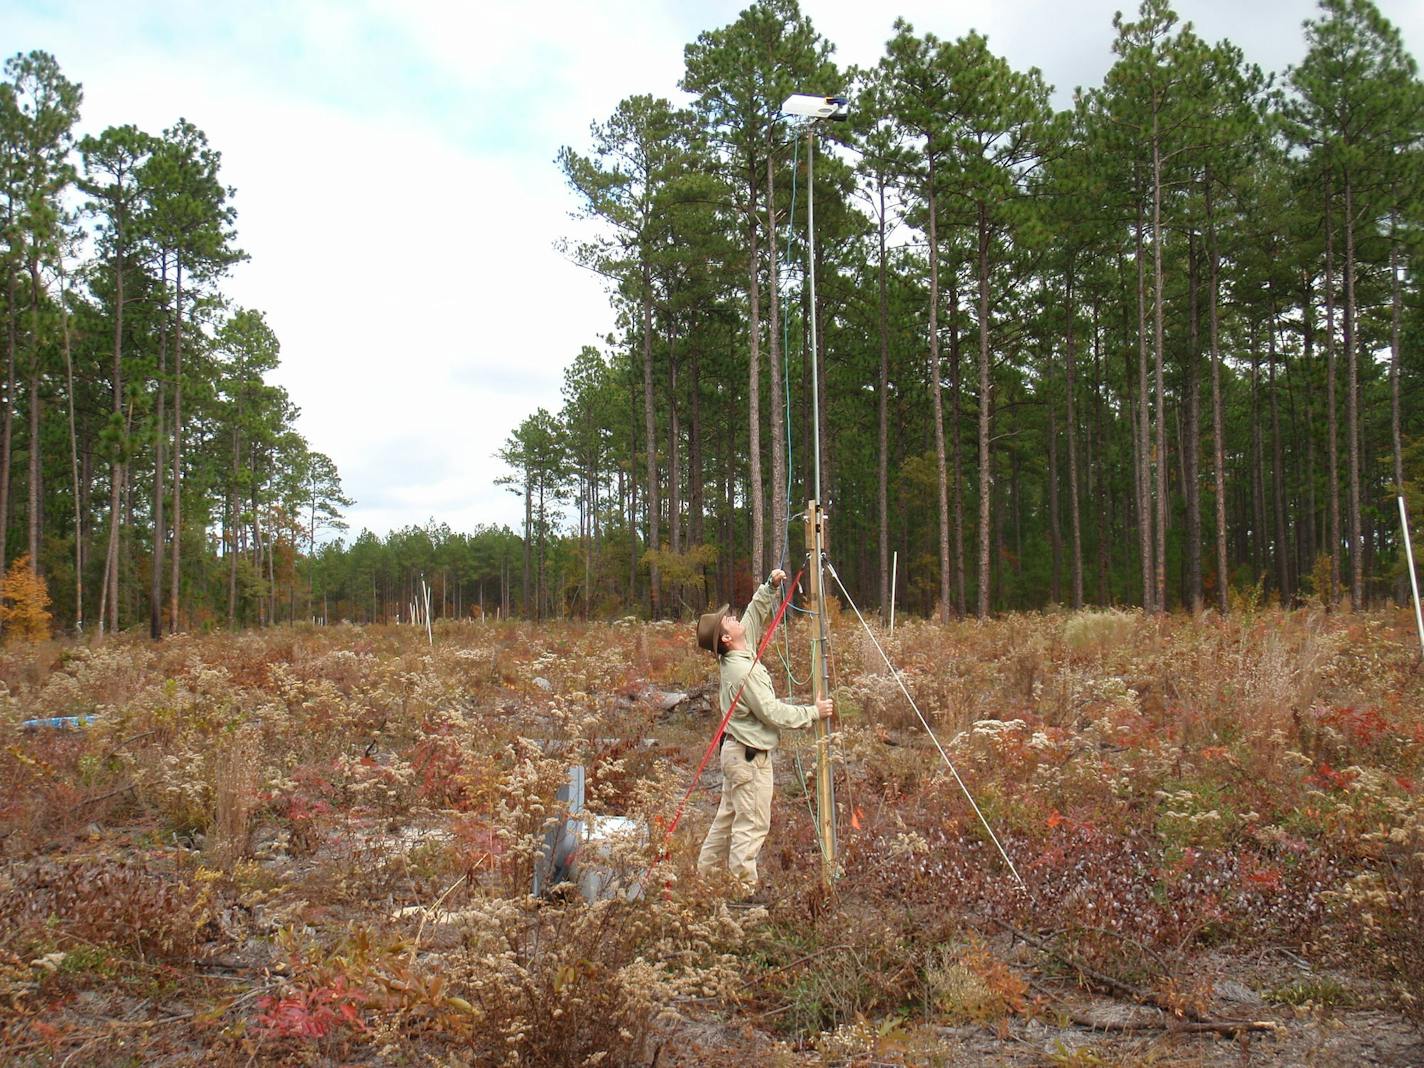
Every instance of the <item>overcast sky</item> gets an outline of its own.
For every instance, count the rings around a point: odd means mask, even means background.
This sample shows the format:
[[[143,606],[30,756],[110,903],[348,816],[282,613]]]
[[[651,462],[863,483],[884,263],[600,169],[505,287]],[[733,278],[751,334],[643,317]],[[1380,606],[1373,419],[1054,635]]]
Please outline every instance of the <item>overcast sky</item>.
[[[482,522],[520,522],[520,503],[492,483],[502,470],[493,455],[519,420],[541,405],[557,411],[562,369],[583,344],[597,343],[613,323],[599,277],[566,262],[552,249],[574,204],[553,161],[561,144],[586,147],[588,127],[631,93],[677,96],[683,46],[701,32],[734,20],[744,0],[556,0],[544,3],[278,0],[215,4],[178,0],[0,0],[0,46],[6,54],[38,48],[54,53],[68,77],[84,84],[83,132],[131,122],[156,134],[182,116],[200,127],[223,156],[222,176],[237,192],[239,245],[251,256],[222,287],[236,303],[265,311],[283,346],[279,379],[302,411],[299,426],[313,448],[332,456],[356,505],[348,514],[353,533],[442,520],[465,531]],[[1075,86],[1099,84],[1111,61],[1112,15],[1123,4],[1102,0],[910,0],[884,7],[863,0],[801,0],[817,29],[835,44],[840,65],[875,63],[898,11],[920,31],[951,39],[975,27],[1016,67],[1039,66],[1065,105]],[[1178,0],[1178,11],[1209,41],[1229,37],[1266,70],[1281,71],[1304,54],[1300,24],[1315,11],[1310,0]],[[1378,0],[1417,58],[1424,47],[1424,0]]]

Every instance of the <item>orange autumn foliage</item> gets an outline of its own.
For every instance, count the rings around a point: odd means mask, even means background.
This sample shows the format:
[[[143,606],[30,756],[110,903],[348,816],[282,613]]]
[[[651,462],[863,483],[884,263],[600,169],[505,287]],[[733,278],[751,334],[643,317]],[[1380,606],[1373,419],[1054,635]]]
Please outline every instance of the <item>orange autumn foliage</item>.
[[[0,584],[0,624],[7,639],[13,638],[31,642],[45,640],[50,636],[51,627],[50,598],[44,579],[30,570],[28,554],[15,559]]]

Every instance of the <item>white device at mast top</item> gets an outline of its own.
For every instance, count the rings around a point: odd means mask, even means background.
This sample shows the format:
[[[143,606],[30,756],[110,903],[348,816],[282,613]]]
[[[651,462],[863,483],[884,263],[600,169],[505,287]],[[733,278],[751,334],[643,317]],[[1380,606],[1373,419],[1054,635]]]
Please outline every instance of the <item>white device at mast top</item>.
[[[848,119],[849,105],[847,98],[839,96],[826,97],[804,94],[793,94],[784,101],[780,109],[783,115],[813,119],[830,119],[840,121]]]

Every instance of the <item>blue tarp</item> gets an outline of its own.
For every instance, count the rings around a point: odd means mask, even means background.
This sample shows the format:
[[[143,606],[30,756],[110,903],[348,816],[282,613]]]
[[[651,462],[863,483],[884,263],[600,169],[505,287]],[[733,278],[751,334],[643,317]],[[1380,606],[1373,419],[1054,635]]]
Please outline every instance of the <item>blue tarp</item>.
[[[65,716],[34,719],[23,721],[21,727],[26,730],[51,729],[58,729],[65,730],[85,727],[96,721],[96,716],[87,714],[78,716]]]

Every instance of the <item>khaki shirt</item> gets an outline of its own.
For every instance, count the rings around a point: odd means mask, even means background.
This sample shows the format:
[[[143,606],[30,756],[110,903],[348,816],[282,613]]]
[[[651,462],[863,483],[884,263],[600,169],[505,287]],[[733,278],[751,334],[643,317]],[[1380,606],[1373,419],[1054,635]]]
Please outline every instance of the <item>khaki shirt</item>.
[[[724,716],[745,679],[740,701],[726,729],[732,738],[745,746],[769,751],[777,748],[781,730],[807,727],[815,722],[818,714],[814,706],[792,705],[777,699],[768,671],[761,663],[754,663],[755,651],[777,604],[777,595],[770,583],[764,583],[757,589],[741,620],[750,649],[729,651],[719,658],[720,672],[719,709]]]

